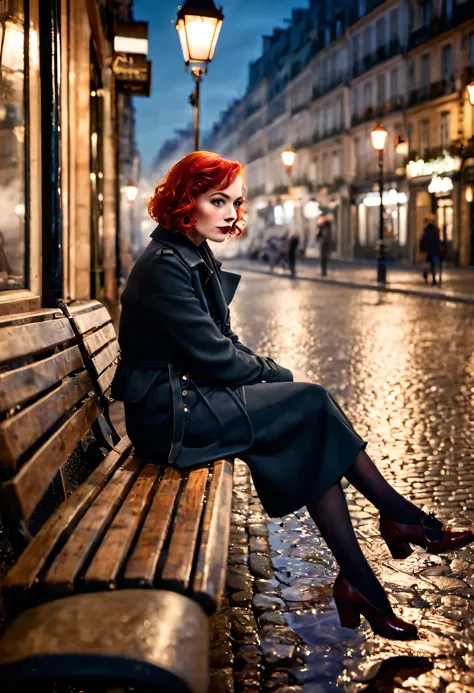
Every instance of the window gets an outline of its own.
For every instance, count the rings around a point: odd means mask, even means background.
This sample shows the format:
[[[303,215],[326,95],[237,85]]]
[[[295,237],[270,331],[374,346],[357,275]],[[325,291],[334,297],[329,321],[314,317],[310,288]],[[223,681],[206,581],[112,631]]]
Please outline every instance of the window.
[[[369,26],[365,28],[363,36],[363,43],[364,55],[371,54],[373,49],[372,44],[372,30],[371,26]]]
[[[421,64],[420,85],[423,89],[430,85],[430,54],[424,54],[421,59]]]
[[[450,142],[450,111],[446,111],[441,114],[440,127],[440,143],[442,148],[445,149],[449,146]]]
[[[469,57],[470,65],[474,65],[474,33],[471,33],[469,37]]]
[[[361,57],[361,55],[360,34],[356,34],[354,37],[353,46],[353,55],[354,63],[356,64],[360,63]],[[473,33],[472,38],[474,38],[474,34]],[[473,43],[474,45],[474,40]]]
[[[359,88],[357,85],[352,88],[351,94],[352,98],[352,114],[354,115],[358,115],[359,113],[360,108],[359,101]]]
[[[322,180],[323,184],[328,184],[329,180],[329,158],[327,153],[324,153],[322,159]]]
[[[432,0],[423,0],[422,12],[423,24],[424,26],[428,26],[431,24],[432,4]]]
[[[364,85],[364,108],[367,109],[373,106],[372,93],[372,83],[369,82]]]
[[[330,132],[332,130],[333,126],[333,107],[328,105],[326,108],[325,115],[325,126],[326,132]]]
[[[415,73],[416,75],[415,66],[415,62],[416,61],[412,60],[408,63],[408,76],[410,88],[415,88]]]
[[[385,45],[385,19],[386,18],[382,17],[376,21],[376,44],[377,48]]]
[[[396,8],[390,12],[390,41],[398,40],[398,9]]]
[[[452,44],[448,44],[443,47],[441,57],[441,69],[442,79],[447,82],[451,82],[453,74],[452,55]]]
[[[398,68],[395,68],[390,71],[390,96],[393,101],[396,100],[399,95],[398,72]]]
[[[22,288],[26,287],[26,263],[27,225],[29,200],[27,194],[25,171],[28,170],[25,142],[28,133],[25,132],[27,104],[25,98],[26,89],[25,80],[25,39],[28,40],[28,30],[25,34],[25,14],[22,1],[13,4],[14,9],[2,22],[2,43],[0,57],[0,199],[1,219],[0,242],[0,291]]]
[[[377,92],[377,105],[383,105],[385,101],[385,72],[377,76],[376,84]]]
[[[423,157],[430,146],[430,135],[429,131],[430,121],[428,120],[421,120],[420,123],[420,153]]]
[[[445,0],[445,8],[446,14],[448,19],[451,19],[453,15],[453,8],[454,10],[453,3],[454,5],[453,0]]]
[[[367,14],[367,0],[359,0],[358,4],[359,14],[359,19]]]
[[[408,140],[408,145],[409,151],[412,151],[414,147],[413,136],[413,125],[412,123],[408,123],[406,127],[407,138]]]
[[[337,151],[333,151],[332,156],[332,179],[336,179],[341,177],[341,172],[340,153]]]
[[[342,125],[342,109],[343,105],[342,98],[340,97],[336,100],[335,105],[335,127],[337,130],[341,129]]]

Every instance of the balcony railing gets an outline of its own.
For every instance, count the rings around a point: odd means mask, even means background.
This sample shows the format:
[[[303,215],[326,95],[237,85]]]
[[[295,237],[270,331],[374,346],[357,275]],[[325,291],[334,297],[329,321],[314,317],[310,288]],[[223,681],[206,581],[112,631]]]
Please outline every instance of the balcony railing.
[[[435,82],[413,90],[409,93],[408,105],[411,106],[415,105],[447,95],[454,93],[455,87],[454,78],[450,78]]]
[[[433,18],[429,25],[421,26],[411,33],[408,44],[408,51],[449,30],[454,27],[467,21],[473,17],[472,10],[472,1],[468,1],[455,6],[451,17],[445,13]]]
[[[249,153],[247,159],[247,163],[250,163],[263,157],[265,154],[264,149],[260,148]]]
[[[308,108],[309,105],[307,101],[303,103],[297,104],[292,107],[290,112],[292,116]]]

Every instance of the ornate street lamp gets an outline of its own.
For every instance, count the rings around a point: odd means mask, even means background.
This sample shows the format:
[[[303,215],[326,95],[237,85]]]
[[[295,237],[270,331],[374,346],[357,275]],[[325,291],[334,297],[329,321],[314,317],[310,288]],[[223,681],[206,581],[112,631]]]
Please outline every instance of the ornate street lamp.
[[[296,155],[296,153],[288,146],[281,154],[282,161],[285,166],[288,178],[288,193],[291,199],[293,197],[292,172],[292,168]]]
[[[379,219],[379,236],[377,246],[377,281],[382,284],[386,284],[386,260],[384,238],[384,209],[383,202],[384,180],[384,173],[383,169],[384,161],[384,149],[388,133],[378,122],[377,125],[371,133],[372,143],[373,148],[378,152],[379,191],[380,196]]]
[[[187,0],[178,10],[176,27],[180,40],[186,71],[190,65],[196,87],[188,100],[194,108],[194,132],[195,150],[199,150],[199,102],[201,77],[207,73],[208,64],[212,61],[224,17],[221,8],[216,8],[213,0]]]

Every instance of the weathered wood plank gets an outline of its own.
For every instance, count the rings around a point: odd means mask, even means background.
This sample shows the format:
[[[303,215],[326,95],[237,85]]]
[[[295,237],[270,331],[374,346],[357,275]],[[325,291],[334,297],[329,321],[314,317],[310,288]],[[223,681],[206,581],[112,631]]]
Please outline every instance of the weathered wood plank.
[[[49,595],[62,595],[72,592],[77,575],[100,541],[105,531],[126,497],[133,482],[139,467],[139,460],[132,458],[124,467],[120,467],[81,519],[71,534],[68,540],[53,562],[41,584],[41,588]]]
[[[187,480],[180,500],[166,561],[161,576],[161,581],[180,591],[187,591],[190,584],[191,573],[196,547],[196,543],[203,506],[205,491],[209,473],[208,467],[191,471]]]
[[[233,481],[233,464],[227,460],[221,460],[214,463],[214,469],[204,513],[198,559],[193,580],[193,595],[207,611],[211,613],[217,609],[224,590],[226,575],[229,540]]]
[[[112,364],[98,379],[98,383],[102,393],[105,394],[110,386],[113,380],[117,368],[117,364]]]
[[[106,369],[113,363],[117,356],[119,352],[119,345],[117,340],[115,340],[104,349],[91,359],[95,370],[98,377]]]
[[[93,559],[86,572],[84,579],[85,584],[96,589],[116,588],[116,581],[129,549],[147,508],[156,480],[160,473],[160,469],[154,465],[147,465],[140,473],[118,513],[113,520]]]
[[[48,520],[23,552],[18,560],[6,576],[3,582],[2,589],[6,592],[7,598],[17,598],[19,593],[31,587],[46,564],[58,543],[64,541],[101,491],[116,469],[124,463],[132,448],[130,441],[126,435],[107,456],[103,461],[57,510]]]
[[[82,359],[78,346],[73,346],[48,358],[23,367],[13,371],[6,371],[0,375],[0,413],[7,411],[54,386],[70,373],[81,368],[82,364]]]
[[[16,470],[18,457],[24,453],[41,435],[57,422],[79,402],[86,394],[92,390],[92,384],[88,373],[84,371],[75,377],[68,378],[57,388],[31,405],[20,411],[16,414],[0,423],[0,468]]]
[[[4,363],[33,355],[53,348],[74,338],[74,334],[68,319],[54,319],[38,322],[8,326],[1,326],[0,363]]]
[[[128,561],[125,569],[124,578],[126,586],[145,586],[152,587],[161,551],[169,529],[178,492],[184,476],[184,472],[169,467],[166,468],[160,481],[131,557]]]
[[[51,308],[45,308],[27,312],[20,312],[4,314],[0,319],[0,330],[1,330],[8,326],[16,326],[42,322],[57,319],[63,319],[64,315],[60,310]]]
[[[83,334],[92,329],[97,328],[111,321],[111,318],[106,308],[101,303],[97,303],[92,307],[88,308],[85,313],[83,309],[80,313],[76,308],[69,307],[70,313],[79,332]]]
[[[4,484],[3,489],[5,503],[3,504],[4,510],[10,517],[12,522],[16,523],[29,517],[53,480],[58,470],[97,418],[101,412],[95,397],[91,395],[56,432],[22,467],[15,477]]]
[[[116,335],[114,327],[110,322],[99,330],[84,338],[84,344],[89,355],[90,356],[96,352],[109,342],[116,339]]]

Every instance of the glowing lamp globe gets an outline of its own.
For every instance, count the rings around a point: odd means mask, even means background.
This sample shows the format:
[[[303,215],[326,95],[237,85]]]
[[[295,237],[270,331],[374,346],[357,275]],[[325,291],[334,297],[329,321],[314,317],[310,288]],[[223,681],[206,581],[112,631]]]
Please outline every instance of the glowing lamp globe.
[[[212,61],[224,16],[221,8],[216,8],[213,0],[188,0],[179,8],[176,26],[180,41],[186,67],[191,63],[208,63]]]
[[[386,139],[388,134],[386,130],[382,127],[379,122],[371,133],[372,141],[373,148],[378,151],[384,150]]]
[[[296,154],[295,153],[290,147],[287,147],[281,154],[281,156],[283,163],[286,167],[290,167],[293,165]]]

